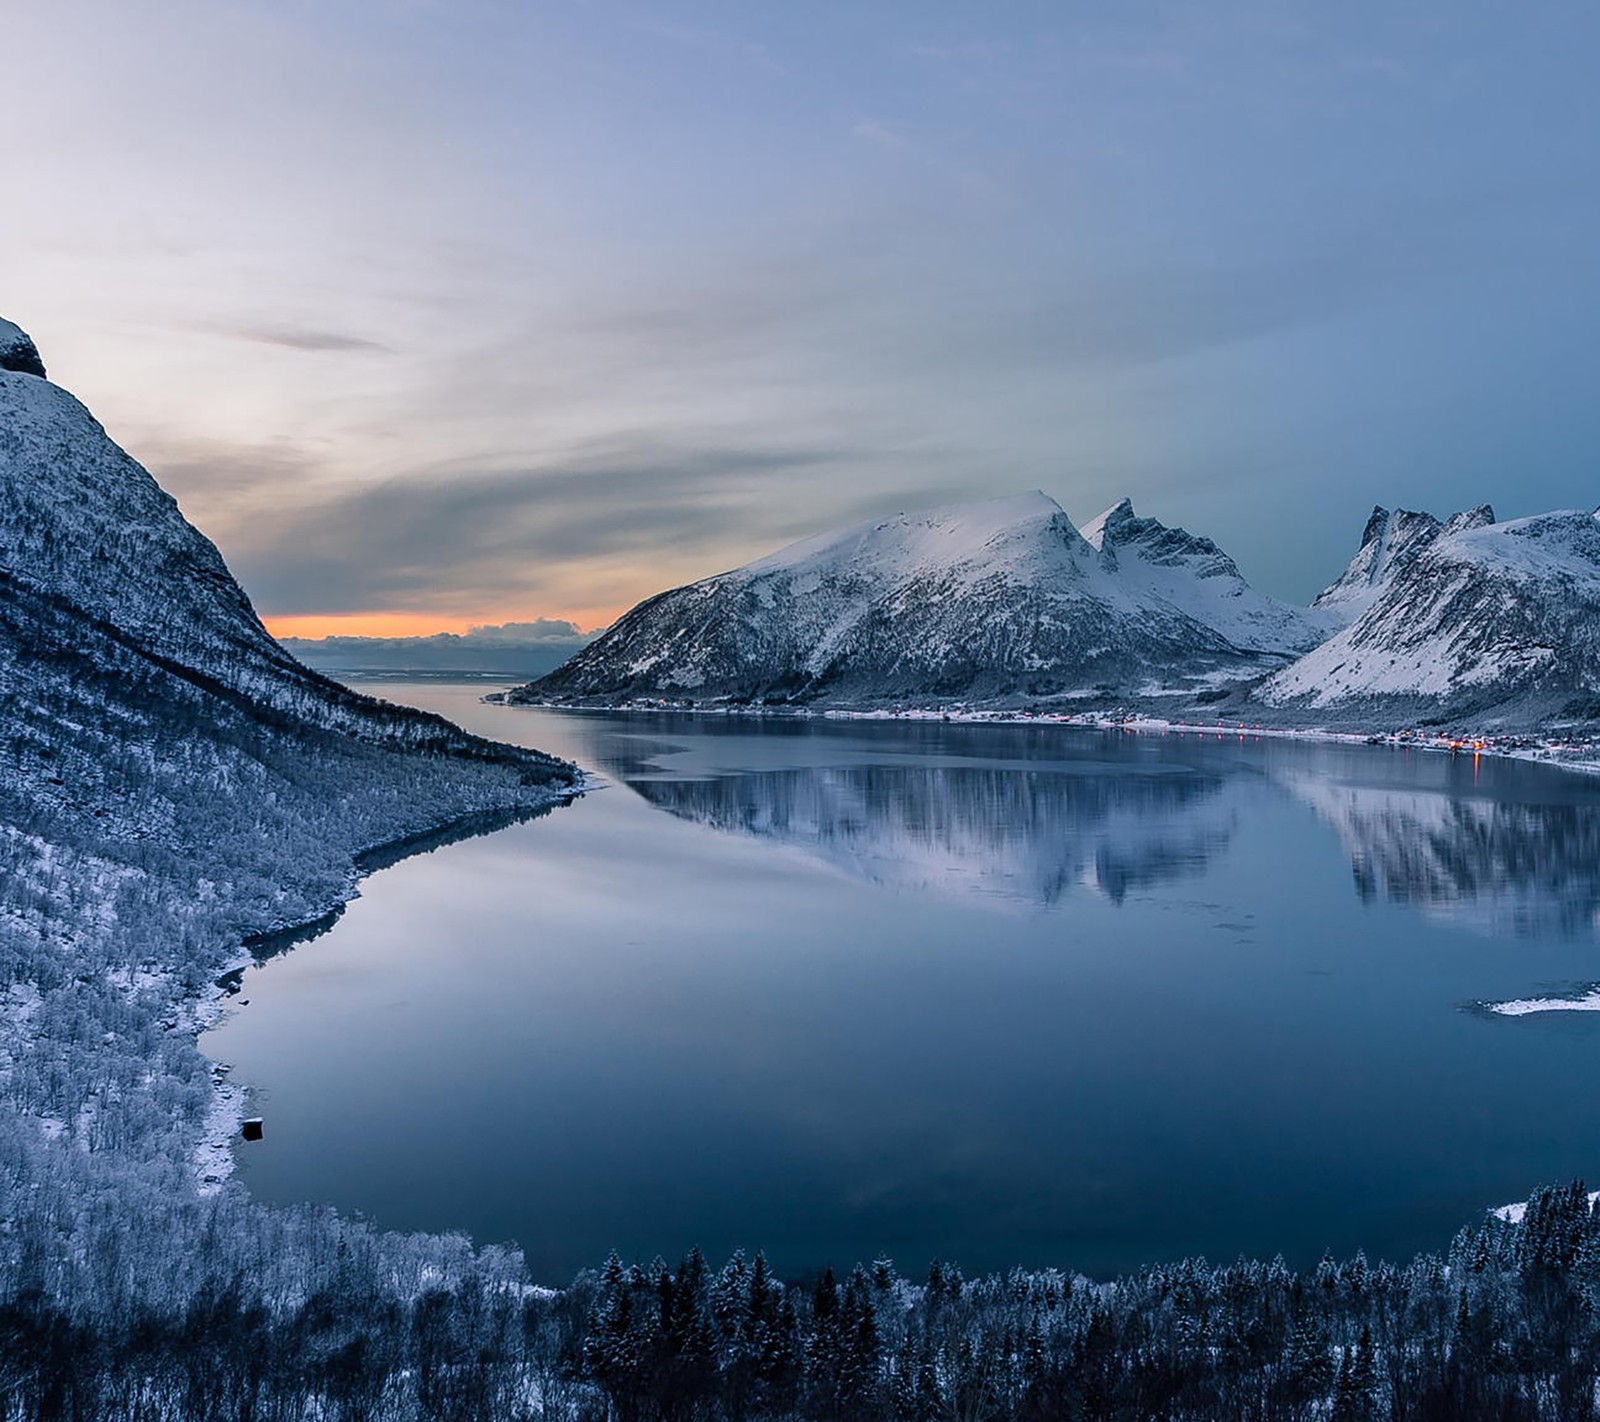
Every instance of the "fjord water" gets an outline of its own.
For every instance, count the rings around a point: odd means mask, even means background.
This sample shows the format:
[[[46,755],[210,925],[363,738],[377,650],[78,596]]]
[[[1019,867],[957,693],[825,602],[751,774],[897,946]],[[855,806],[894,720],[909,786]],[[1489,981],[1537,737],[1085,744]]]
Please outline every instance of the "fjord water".
[[[536,1276],[558,1282],[616,1249],[626,1258],[763,1248],[784,1274],[888,1255],[913,1273],[936,1254],[972,1271],[1047,1264],[1104,1274],[1179,1255],[1408,1255],[1439,1247],[1480,1210],[1576,1174],[1600,1175],[1600,1013],[1497,1018],[1473,1006],[1599,978],[1600,785],[1538,766],[1419,752],[1248,739],[949,724],[563,713],[479,704],[481,685],[389,684],[367,689],[442,713],[483,734],[567,755],[604,777],[606,787],[546,816],[377,871],[332,931],[246,973],[239,1006],[202,1044],[254,1090],[266,1137],[239,1150],[242,1178],[261,1199],[330,1201],[387,1225],[520,1243]]]

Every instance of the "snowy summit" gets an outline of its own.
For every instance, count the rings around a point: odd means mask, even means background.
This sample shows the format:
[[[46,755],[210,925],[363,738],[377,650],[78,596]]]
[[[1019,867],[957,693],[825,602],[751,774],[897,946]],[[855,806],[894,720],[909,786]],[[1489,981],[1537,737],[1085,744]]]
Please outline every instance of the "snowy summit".
[[[1085,538],[1055,501],[1038,490],[1013,497],[883,518],[807,539],[748,565],[647,599],[563,667],[519,694],[519,699],[677,697],[738,703],[879,704],[956,696],[975,699],[1128,694],[1147,687],[1189,687],[1260,676],[1320,640],[1316,617],[1253,591],[1214,543],[1136,515],[1125,500],[1093,521]]]
[[[45,379],[46,372],[36,345],[26,332],[10,321],[0,318],[0,370],[13,371]]]

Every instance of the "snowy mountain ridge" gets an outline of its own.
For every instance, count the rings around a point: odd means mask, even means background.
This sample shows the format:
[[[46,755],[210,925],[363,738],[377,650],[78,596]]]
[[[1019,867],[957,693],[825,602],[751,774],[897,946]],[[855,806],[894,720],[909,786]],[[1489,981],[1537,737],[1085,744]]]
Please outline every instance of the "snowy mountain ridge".
[[[1398,509],[1391,512],[1379,506],[1374,509],[1364,528],[1360,547],[1340,578],[1323,590],[1312,603],[1312,608],[1333,613],[1342,625],[1352,621],[1376,600],[1397,573],[1404,570],[1440,533],[1444,526],[1432,514]]]
[[[1136,515],[1131,500],[1125,498],[1083,527],[1083,536],[1100,554],[1101,565],[1125,586],[1139,588],[1144,595],[1168,602],[1222,633],[1237,647],[1272,652],[1311,649],[1337,626],[1337,619],[1319,608],[1303,609],[1255,591],[1243,577],[1234,561],[1210,539]]]
[[[510,694],[512,700],[605,703],[671,698],[702,704],[859,708],[960,703],[992,709],[1064,701],[1082,709],[1205,707],[1205,713],[1304,727],[1316,723],[1368,729],[1471,721],[1484,731],[1519,730],[1600,718],[1600,528],[1588,512],[1565,511],[1499,523],[1486,503],[1441,520],[1427,512],[1376,507],[1344,572],[1305,609],[1257,593],[1214,541],[1137,515],[1126,498],[1078,529],[1052,498],[1036,491],[1015,497],[896,516],[814,536],[745,566],[647,599],[558,670]]]
[[[1378,709],[1384,703],[1431,703],[1440,713],[1477,714],[1489,725],[1556,718],[1592,718],[1590,703],[1600,692],[1600,524],[1590,512],[1569,509],[1500,523],[1484,506],[1463,512],[1439,527],[1387,580],[1351,624],[1263,685],[1258,696],[1268,706],[1325,710]]]
[[[808,538],[744,566],[647,599],[561,668],[513,698],[688,695],[739,702],[841,704],[959,694],[987,697],[1127,694],[1152,684],[1193,687],[1260,676],[1321,639],[1318,617],[1254,592],[1214,543],[1136,516],[1126,500],[1090,524],[1095,541],[1085,538],[1055,501],[1035,491],[1013,497],[895,516]]]

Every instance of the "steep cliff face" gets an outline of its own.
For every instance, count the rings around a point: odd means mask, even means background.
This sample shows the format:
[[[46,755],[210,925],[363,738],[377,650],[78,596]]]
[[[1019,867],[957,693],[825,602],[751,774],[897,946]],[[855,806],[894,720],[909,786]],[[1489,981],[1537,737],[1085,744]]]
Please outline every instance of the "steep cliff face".
[[[1340,578],[1323,590],[1311,605],[1314,610],[1331,615],[1336,625],[1346,625],[1362,614],[1409,565],[1435,541],[1445,526],[1431,514],[1400,509],[1391,511],[1375,506],[1363,531],[1360,547]],[[1493,515],[1485,506],[1486,522],[1493,522]]]
[[[46,372],[35,343],[21,328],[0,317],[0,370],[19,372],[45,378]]]
[[[1312,618],[1255,594],[1216,546],[1136,516],[1122,504],[1094,524],[1095,543],[1085,539],[1053,500],[1037,492],[1006,499],[897,516],[808,539],[746,566],[648,599],[563,667],[519,693],[523,699],[677,696],[744,702],[840,704],[1121,694],[1259,675],[1316,640]]]
[[[1477,717],[1485,727],[1591,717],[1600,688],[1600,523],[1587,511],[1565,511],[1498,523],[1484,506],[1455,516],[1390,573],[1364,611],[1346,628],[1264,684],[1257,695],[1270,706],[1367,714],[1387,721],[1406,708],[1437,717]]]

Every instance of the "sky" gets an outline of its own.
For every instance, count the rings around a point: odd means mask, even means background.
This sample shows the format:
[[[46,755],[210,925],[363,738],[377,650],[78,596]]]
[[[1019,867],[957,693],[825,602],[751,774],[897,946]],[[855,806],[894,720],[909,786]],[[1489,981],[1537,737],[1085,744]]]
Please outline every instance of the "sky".
[[[1488,501],[1502,517],[1597,503],[1600,424],[1593,351],[1600,324],[1600,8],[1586,3],[1053,0],[667,3],[615,0],[56,0],[5,11],[0,312],[34,334],[53,378],[76,393],[218,544],[272,628],[283,633],[424,633],[540,616],[600,626],[646,594],[731,567],[809,533],[886,513],[1043,488],[1081,524],[1118,499],[1217,540],[1262,590],[1303,602],[1340,572],[1374,503],[1447,512]]]

